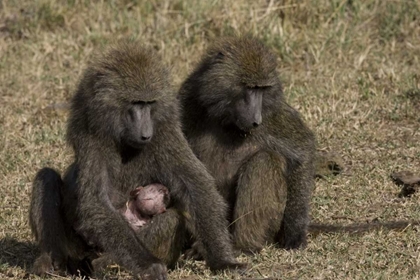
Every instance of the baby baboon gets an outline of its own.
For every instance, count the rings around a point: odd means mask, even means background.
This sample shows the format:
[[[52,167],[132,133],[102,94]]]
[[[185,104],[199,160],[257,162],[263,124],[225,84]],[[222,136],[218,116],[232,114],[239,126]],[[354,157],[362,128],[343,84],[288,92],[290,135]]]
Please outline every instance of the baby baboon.
[[[83,75],[71,104],[67,133],[67,139],[75,154],[75,161],[67,170],[63,180],[55,170],[44,168],[38,173],[34,182],[30,213],[31,227],[39,244],[42,258],[35,263],[34,270],[40,274],[53,267],[63,269],[70,260],[87,258],[82,252],[102,252],[122,266],[144,279],[167,279],[165,263],[171,265],[178,259],[185,235],[184,222],[203,246],[207,263],[212,270],[216,270],[241,266],[234,257],[226,217],[226,204],[216,189],[214,180],[190,149],[182,133],[180,126],[177,100],[172,92],[167,68],[163,66],[160,58],[151,50],[141,47],[137,42],[123,41],[109,49],[92,60]],[[174,207],[162,214],[155,216],[153,222],[148,224],[140,231],[134,231],[118,210],[125,204],[130,191],[139,185],[145,186],[157,182],[169,188]]]
[[[160,184],[151,184],[144,187],[140,186],[130,192],[130,198],[124,206],[120,211],[128,222],[129,222],[133,229],[136,230],[145,225],[153,216],[166,212],[166,207],[168,206],[170,198],[168,189],[164,186]]]
[[[280,246],[289,249],[305,246],[309,219],[309,203],[314,183],[314,169],[315,139],[313,134],[303,121],[298,112],[285,102],[277,70],[277,58],[269,49],[256,39],[249,37],[219,39],[208,51],[201,62],[181,87],[180,94],[183,130],[193,151],[216,179],[217,188],[229,204],[231,212],[232,232],[236,247],[244,251],[258,251],[267,243],[279,242]]]
[[[119,211],[129,223],[132,228],[136,231],[143,229],[146,224],[150,221],[153,216],[166,212],[166,207],[168,206],[170,198],[168,189],[163,185],[154,183],[156,184],[151,184],[144,187],[140,186],[130,192],[130,197],[124,206]],[[95,278],[101,275],[103,269],[105,269],[108,265],[113,263],[112,257],[108,254],[101,254],[100,256],[92,261],[92,266],[96,273]]]

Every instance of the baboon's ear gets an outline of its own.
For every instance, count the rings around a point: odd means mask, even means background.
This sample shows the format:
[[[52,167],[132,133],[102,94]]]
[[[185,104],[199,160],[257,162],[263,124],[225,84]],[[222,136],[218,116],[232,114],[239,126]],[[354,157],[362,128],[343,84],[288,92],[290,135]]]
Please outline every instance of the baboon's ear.
[[[164,188],[159,189],[159,193],[162,193],[167,195],[168,193],[169,195],[169,191],[166,187]]]
[[[225,58],[225,54],[223,52],[219,51],[220,52],[214,53],[212,54],[210,59],[212,64],[215,64],[223,62]]]
[[[141,191],[143,188],[141,185],[140,187],[138,187],[130,192],[130,198],[131,198],[135,199]]]

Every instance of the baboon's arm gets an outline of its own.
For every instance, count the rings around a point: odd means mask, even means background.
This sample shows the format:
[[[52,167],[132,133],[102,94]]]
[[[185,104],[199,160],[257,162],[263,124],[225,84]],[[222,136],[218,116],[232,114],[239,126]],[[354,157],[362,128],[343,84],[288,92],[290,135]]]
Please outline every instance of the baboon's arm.
[[[153,153],[163,158],[157,161],[166,165],[159,167],[163,172],[160,173],[162,183],[170,189],[171,198],[173,198],[175,203],[179,204],[187,220],[187,225],[193,233],[204,249],[204,256],[210,268],[213,270],[223,269],[239,265],[234,257],[232,245],[229,238],[228,227],[226,216],[226,204],[221,196],[217,191],[214,180],[206,170],[204,166],[194,155],[192,151],[189,147],[179,128],[168,128],[165,135],[167,138],[165,143],[171,143],[171,145],[163,145],[158,147],[159,152]]]
[[[77,162],[79,168],[77,184],[79,184],[78,193],[79,202],[78,209],[78,221],[76,229],[82,236],[108,253],[121,265],[135,273],[139,273],[154,263],[160,263],[160,261],[150,253],[138,239],[129,225],[115,209],[109,200],[108,191],[112,186],[106,169],[105,160],[100,157],[100,153],[89,152],[84,154],[80,153]]]
[[[273,119],[268,125],[272,128],[272,136],[276,139],[273,148],[286,158],[287,162],[286,174],[287,182],[287,200],[282,223],[279,239],[281,247],[288,249],[295,249],[306,245],[307,228],[309,224],[309,212],[311,195],[314,185],[314,170],[313,161],[315,149],[315,136],[307,127],[296,111],[284,102],[281,109],[282,114]]]

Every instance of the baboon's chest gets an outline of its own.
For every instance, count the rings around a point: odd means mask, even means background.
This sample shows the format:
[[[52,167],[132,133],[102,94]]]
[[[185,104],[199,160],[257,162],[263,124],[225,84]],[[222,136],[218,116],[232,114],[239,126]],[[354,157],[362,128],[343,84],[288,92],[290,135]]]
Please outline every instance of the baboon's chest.
[[[227,200],[231,200],[234,195],[238,176],[241,168],[257,150],[257,146],[249,142],[245,142],[240,145],[225,145],[213,137],[208,136],[206,137],[201,137],[193,147],[194,151],[199,159],[203,162],[213,177],[215,178],[218,190]]]
[[[129,162],[119,164],[119,165],[110,172],[112,182],[113,190],[113,194],[115,197],[115,193],[124,197],[123,201],[125,202],[129,196],[128,195],[131,191],[140,186],[145,186],[152,183],[156,183],[156,176],[151,176],[154,174],[156,175],[158,169],[154,161],[151,160],[151,156],[147,154],[138,157]],[[145,160],[149,158],[149,161]]]

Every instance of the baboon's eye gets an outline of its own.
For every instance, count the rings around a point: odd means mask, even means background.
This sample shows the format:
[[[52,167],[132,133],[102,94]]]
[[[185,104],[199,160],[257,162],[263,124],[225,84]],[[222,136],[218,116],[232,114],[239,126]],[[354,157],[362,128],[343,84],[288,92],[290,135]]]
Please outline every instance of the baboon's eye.
[[[260,86],[256,85],[258,86],[247,86],[248,89],[255,90],[267,90],[271,88],[271,86]]]
[[[148,105],[156,103],[156,101],[154,100],[152,101],[132,101],[131,104],[134,105]]]

